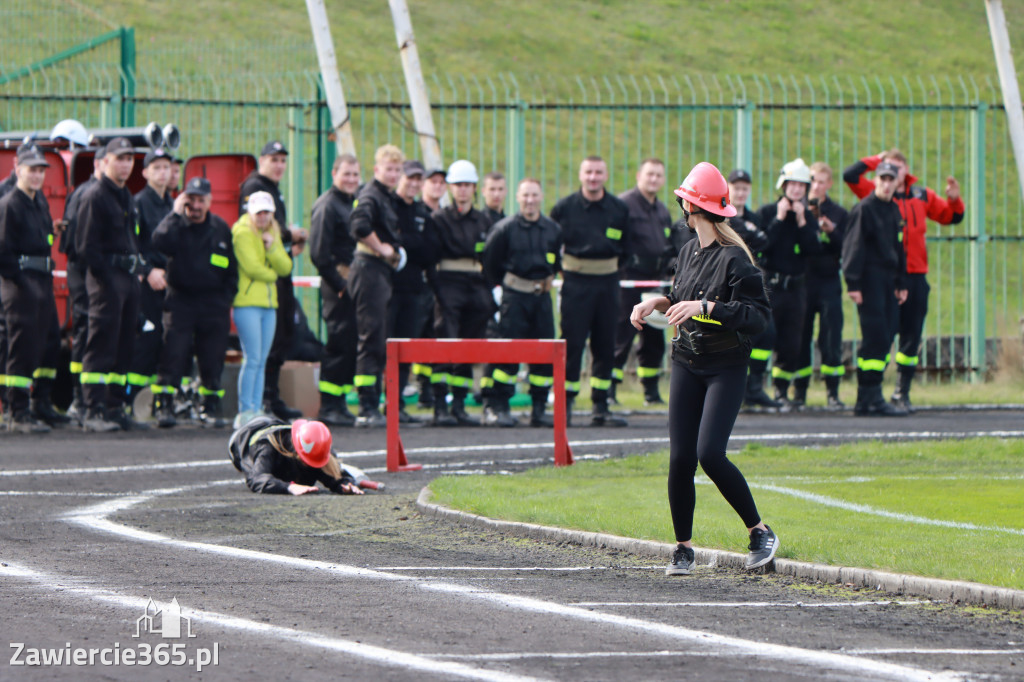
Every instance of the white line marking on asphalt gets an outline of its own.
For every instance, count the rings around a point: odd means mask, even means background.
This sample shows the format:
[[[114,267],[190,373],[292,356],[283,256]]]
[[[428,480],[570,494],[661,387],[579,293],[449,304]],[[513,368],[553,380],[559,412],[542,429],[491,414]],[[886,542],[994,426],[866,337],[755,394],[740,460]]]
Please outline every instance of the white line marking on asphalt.
[[[126,510],[157,495],[176,494],[202,485],[173,489],[150,491],[145,495],[111,500],[79,509],[61,517],[71,522],[96,531],[148,543],[204,552],[216,555],[282,565],[307,570],[321,571],[339,576],[405,583],[425,591],[445,594],[481,602],[503,609],[561,617],[668,637],[703,647],[720,647],[739,652],[750,652],[763,657],[818,669],[827,668],[902,680],[961,680],[962,676],[948,672],[934,672],[892,663],[850,657],[839,654],[755,641],[608,613],[511,594],[488,591],[475,586],[413,577],[356,567],[200,542],[181,540],[109,521],[106,517],[114,513]]]
[[[698,652],[662,650],[658,651],[625,651],[617,652],[603,651],[581,652],[518,652],[479,654],[439,654],[423,653],[418,655],[441,660],[490,661],[510,661],[540,658],[559,659],[673,657],[710,657],[757,656],[756,652],[726,652],[704,651]],[[1005,656],[1022,654],[1024,650],[980,650],[958,649],[865,649],[863,650],[841,650],[841,653],[853,655],[875,654],[879,655],[892,654],[910,655],[915,654],[933,654],[970,656],[977,655]]]
[[[968,530],[1005,533],[1017,535],[1024,535],[1024,529],[1012,528],[997,526],[982,526],[967,522],[960,522],[929,518],[915,515],[889,511],[862,504],[850,502],[800,490],[767,484],[749,483],[750,487],[778,493],[802,499],[826,506],[913,523],[919,525],[926,525]]]
[[[218,466],[223,465],[232,466],[230,460],[223,459],[136,465],[87,467],[60,468],[0,471],[0,477],[27,476],[70,475],[120,473],[143,471],[173,470],[189,468]]]
[[[455,677],[498,682],[532,682],[535,678],[476,668],[455,662],[447,663],[423,656],[348,640],[324,636],[317,633],[271,625],[216,612],[184,607],[183,610],[193,622],[208,623],[215,626],[257,634],[303,646],[310,646],[360,657],[384,665]],[[57,576],[10,563],[0,565],[0,575],[28,580],[39,585],[42,589],[80,596],[144,613],[149,601],[147,597],[135,597],[75,584],[76,580],[65,576]]]
[[[904,649],[896,648],[889,649],[860,649],[842,650],[842,653],[853,655],[931,655],[935,654],[973,656],[977,655],[988,656],[1019,655],[1024,653],[1024,649],[1010,649],[1006,650],[992,649],[943,649],[909,648]]]
[[[122,497],[139,493],[113,492],[106,493],[100,492],[68,491],[0,491],[0,496],[22,496],[31,497],[38,496],[45,497],[49,496],[60,497]]]
[[[463,566],[391,566],[375,567],[374,570],[389,571],[485,571],[489,572],[498,571],[574,572],[616,570],[664,570],[664,565],[658,566],[626,567],[606,566],[560,567],[485,567]]]
[[[674,607],[747,608],[830,608],[905,605],[920,605],[933,603],[928,601],[907,601],[883,600],[882,601],[809,603],[803,602],[572,602],[578,606],[631,607],[635,606],[646,607]]]

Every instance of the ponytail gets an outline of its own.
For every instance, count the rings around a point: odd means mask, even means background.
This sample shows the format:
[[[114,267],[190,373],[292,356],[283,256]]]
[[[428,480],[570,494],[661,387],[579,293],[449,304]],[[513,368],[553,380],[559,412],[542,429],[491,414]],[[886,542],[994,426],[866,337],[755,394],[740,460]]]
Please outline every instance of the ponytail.
[[[743,240],[735,231],[728,222],[724,221],[719,223],[713,223],[713,227],[716,233],[716,241],[723,245],[732,246],[739,246],[745,253],[752,264],[757,266],[754,256],[747,245]]]

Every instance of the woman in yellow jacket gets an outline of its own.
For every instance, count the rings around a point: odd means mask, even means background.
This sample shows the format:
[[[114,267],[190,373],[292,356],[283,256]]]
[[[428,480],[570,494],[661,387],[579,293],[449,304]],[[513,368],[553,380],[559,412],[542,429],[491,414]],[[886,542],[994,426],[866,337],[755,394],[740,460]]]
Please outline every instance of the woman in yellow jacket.
[[[266,360],[275,334],[277,300],[276,279],[290,273],[292,265],[290,258],[282,243],[280,228],[274,218],[274,200],[268,192],[255,192],[249,198],[247,212],[243,214],[232,228],[233,247],[238,265],[239,279],[238,292],[234,300],[233,317],[243,351],[243,362],[238,381],[239,412],[234,422],[235,429],[261,414]]]

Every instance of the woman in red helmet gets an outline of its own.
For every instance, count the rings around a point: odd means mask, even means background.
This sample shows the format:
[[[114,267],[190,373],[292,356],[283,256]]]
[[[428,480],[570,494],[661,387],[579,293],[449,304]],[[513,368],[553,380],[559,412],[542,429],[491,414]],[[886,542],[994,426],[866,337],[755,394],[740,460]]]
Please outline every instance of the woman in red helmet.
[[[273,417],[261,417],[252,420],[234,432],[229,442],[229,455],[235,467],[245,475],[247,485],[254,492],[262,493],[299,495],[318,492],[317,482],[322,483],[329,491],[341,494],[364,494],[355,480],[331,452],[332,437],[327,427],[319,421],[296,420],[292,425]]]
[[[775,534],[762,522],[744,476],[726,456],[727,443],[744,397],[751,338],[764,328],[771,314],[762,276],[748,248],[726,220],[737,212],[729,203],[728,185],[715,165],[703,161],[694,168],[675,192],[687,225],[698,237],[682,246],[670,295],[641,302],[633,310],[629,321],[640,330],[651,313],[661,311],[678,331],[673,341],[670,398],[670,461],[668,483],[670,505],[677,544],[667,575],[689,574],[695,562],[691,539],[695,499],[694,475],[698,463],[742,519],[751,537],[746,567],[751,570],[771,562],[779,545]]]

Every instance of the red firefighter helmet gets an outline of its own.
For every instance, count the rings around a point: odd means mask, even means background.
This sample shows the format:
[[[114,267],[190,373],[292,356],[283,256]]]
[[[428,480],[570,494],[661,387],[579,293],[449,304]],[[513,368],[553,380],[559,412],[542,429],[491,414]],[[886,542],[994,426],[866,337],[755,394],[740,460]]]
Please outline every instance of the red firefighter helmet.
[[[300,419],[293,423],[291,429],[292,442],[296,452],[301,461],[313,468],[321,468],[327,463],[331,453],[332,437],[330,431],[323,423],[316,421],[309,421]]]
[[[729,195],[728,184],[716,166],[708,162],[701,162],[694,167],[683,181],[679,188],[674,191],[677,196],[706,211],[713,214],[726,217],[736,216],[737,211],[729,202]]]

